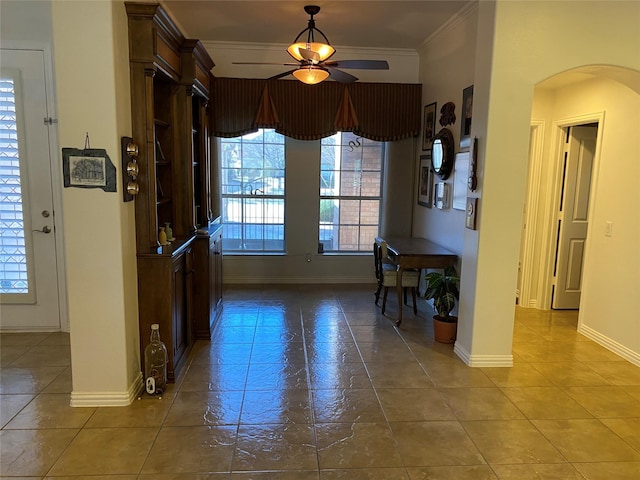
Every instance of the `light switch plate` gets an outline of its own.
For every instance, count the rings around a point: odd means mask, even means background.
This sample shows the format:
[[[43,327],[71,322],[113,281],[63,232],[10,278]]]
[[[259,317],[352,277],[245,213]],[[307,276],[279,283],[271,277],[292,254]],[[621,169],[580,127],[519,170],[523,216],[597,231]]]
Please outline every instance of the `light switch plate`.
[[[605,221],[605,236],[610,237],[612,236],[612,223],[611,221],[607,221],[606,223]]]

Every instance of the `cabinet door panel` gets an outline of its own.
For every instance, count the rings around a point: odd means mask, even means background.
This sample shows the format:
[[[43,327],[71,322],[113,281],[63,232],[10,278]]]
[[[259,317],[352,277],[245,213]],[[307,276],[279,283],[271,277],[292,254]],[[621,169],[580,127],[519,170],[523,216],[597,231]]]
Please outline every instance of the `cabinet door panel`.
[[[175,261],[173,265],[173,296],[174,300],[173,305],[173,346],[174,364],[179,364],[188,346],[187,318],[188,312],[187,307],[186,270],[185,257],[183,256]]]

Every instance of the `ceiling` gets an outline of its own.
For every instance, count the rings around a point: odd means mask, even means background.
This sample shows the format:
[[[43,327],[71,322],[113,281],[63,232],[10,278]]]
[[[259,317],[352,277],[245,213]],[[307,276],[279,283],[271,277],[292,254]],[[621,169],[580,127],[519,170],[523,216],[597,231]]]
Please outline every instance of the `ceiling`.
[[[203,41],[262,44],[289,44],[307,25],[309,17],[304,10],[305,5],[317,5],[322,8],[315,17],[316,27],[326,35],[332,45],[339,46],[372,48],[417,49],[436,30],[465,6],[470,0],[382,1],[365,1],[353,0],[331,1],[308,0],[302,1],[250,1],[240,0],[228,1],[206,0],[160,0],[162,5],[179,25],[185,36]]]

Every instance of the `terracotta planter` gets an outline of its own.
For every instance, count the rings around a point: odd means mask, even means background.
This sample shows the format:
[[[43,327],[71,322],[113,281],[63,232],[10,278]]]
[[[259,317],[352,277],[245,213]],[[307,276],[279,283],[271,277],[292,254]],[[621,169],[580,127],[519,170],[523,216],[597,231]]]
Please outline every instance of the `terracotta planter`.
[[[442,343],[451,344],[455,343],[457,332],[457,322],[458,318],[455,316],[449,316],[448,319],[450,321],[443,321],[441,316],[436,315],[433,317],[434,329],[434,334],[435,340]]]

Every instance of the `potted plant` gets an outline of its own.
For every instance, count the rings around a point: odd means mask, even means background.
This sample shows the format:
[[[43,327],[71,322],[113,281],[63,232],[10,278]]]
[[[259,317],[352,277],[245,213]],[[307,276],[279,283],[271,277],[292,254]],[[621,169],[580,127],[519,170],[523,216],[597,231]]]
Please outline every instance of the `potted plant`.
[[[454,266],[450,266],[445,268],[443,273],[436,271],[430,272],[425,275],[427,286],[424,298],[428,300],[433,300],[433,304],[437,314],[433,318],[435,340],[444,343],[454,343],[456,338],[457,330],[457,322],[458,318],[449,314],[454,309],[456,301],[459,297],[459,277]]]

